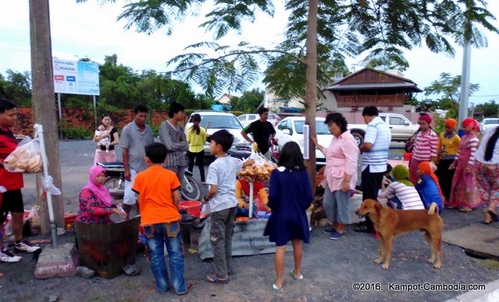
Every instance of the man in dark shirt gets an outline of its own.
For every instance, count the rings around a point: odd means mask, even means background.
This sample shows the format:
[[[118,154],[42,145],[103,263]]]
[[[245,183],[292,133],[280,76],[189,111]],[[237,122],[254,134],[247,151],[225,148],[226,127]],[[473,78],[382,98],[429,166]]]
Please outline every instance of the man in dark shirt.
[[[275,129],[271,123],[267,121],[269,112],[268,108],[261,107],[258,111],[260,118],[250,124],[241,131],[241,135],[249,142],[252,144],[256,142],[258,149],[267,159],[271,160],[271,153],[269,150],[272,142],[276,133]],[[247,135],[252,133],[253,140]]]

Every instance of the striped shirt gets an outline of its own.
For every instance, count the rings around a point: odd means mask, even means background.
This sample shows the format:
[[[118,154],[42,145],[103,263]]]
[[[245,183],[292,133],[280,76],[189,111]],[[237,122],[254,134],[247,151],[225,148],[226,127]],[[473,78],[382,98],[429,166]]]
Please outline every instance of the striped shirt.
[[[390,183],[386,188],[385,192],[383,192],[384,197],[390,199],[396,197],[400,200],[403,210],[425,209],[420,197],[420,196],[415,187],[405,185],[405,184],[396,181]]]
[[[176,128],[167,120],[160,125],[159,131],[160,139],[161,143],[165,145],[168,151],[166,159],[164,163],[164,167],[186,166],[186,162],[185,153],[189,147],[183,128],[179,126]]]
[[[462,138],[462,145],[459,149],[459,151],[456,156],[455,158],[456,162],[460,157],[460,153],[464,152],[465,150],[469,150],[469,154],[468,163],[470,165],[474,165],[475,161],[475,154],[477,150],[479,143],[479,139],[474,135],[469,137],[465,137],[469,135],[469,134]]]
[[[369,165],[369,172],[374,173],[381,173],[386,171],[387,165],[388,155],[391,139],[391,133],[388,125],[378,116],[368,123],[364,139],[364,143],[369,143],[373,145],[370,151],[364,152],[362,154],[362,171]]]
[[[425,134],[421,131],[418,132],[415,138],[412,158],[419,161],[431,161],[431,157],[432,158],[437,156],[438,136],[432,129],[428,129],[430,130]]]

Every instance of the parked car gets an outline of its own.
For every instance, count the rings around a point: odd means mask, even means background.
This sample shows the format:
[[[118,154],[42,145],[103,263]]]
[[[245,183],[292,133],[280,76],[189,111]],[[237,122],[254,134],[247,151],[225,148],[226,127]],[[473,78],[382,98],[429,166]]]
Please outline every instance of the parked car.
[[[252,122],[259,119],[259,115],[257,114],[245,114],[238,116],[238,118],[242,125],[245,127],[247,126]],[[273,113],[269,113],[268,120],[275,128],[281,119],[278,114]]]
[[[408,118],[401,114],[393,113],[380,113],[379,115],[382,120],[385,121],[391,130],[392,141],[407,141],[411,137],[412,137],[419,127],[419,125],[412,123]],[[348,124],[348,128],[357,140],[358,145],[362,144],[364,135],[367,128],[367,124]]]
[[[481,131],[485,131],[485,130],[499,126],[499,118],[485,118],[481,121],[480,125]]]
[[[248,157],[251,151],[249,142],[244,139],[241,134],[243,127],[235,115],[230,113],[213,111],[198,111],[193,113],[198,113],[201,117],[201,121],[200,125],[205,128],[209,121],[211,122],[206,134],[212,134],[217,131],[223,129],[229,131],[234,137],[234,142],[232,147],[228,153],[239,158]],[[204,148],[205,156],[211,156],[209,146],[209,142],[206,142]],[[185,128],[185,132],[189,131],[192,125],[192,114]]]
[[[304,150],[304,138],[303,127],[305,123],[305,117],[301,116],[296,116],[292,117],[287,117],[280,121],[277,126],[275,138],[277,142],[280,151],[286,142],[292,141],[296,142],[300,147],[303,154]],[[333,137],[325,123],[324,125],[325,117],[316,117],[316,131],[318,143],[323,146],[329,146],[332,138]],[[319,167],[325,165],[325,157],[323,153],[316,149],[315,151],[316,163]]]

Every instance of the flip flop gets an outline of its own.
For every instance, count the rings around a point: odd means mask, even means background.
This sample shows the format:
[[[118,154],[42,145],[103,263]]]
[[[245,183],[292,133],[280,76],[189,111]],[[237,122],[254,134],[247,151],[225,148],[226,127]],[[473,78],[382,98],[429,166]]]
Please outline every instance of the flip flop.
[[[272,285],[272,289],[278,291],[279,291],[283,288],[281,287],[283,286],[279,287],[275,284],[276,280],[275,279]]]
[[[210,283],[227,284],[229,281],[229,279],[220,279],[213,273],[214,274],[210,274],[205,277],[205,281]]]
[[[490,221],[497,222],[499,221],[499,217],[498,214],[497,214],[491,210],[489,209],[487,209],[487,212],[490,216],[492,220]]]
[[[294,269],[291,269],[290,273],[295,280],[303,280],[304,276],[303,278],[303,275],[298,276],[300,277],[296,277]]]

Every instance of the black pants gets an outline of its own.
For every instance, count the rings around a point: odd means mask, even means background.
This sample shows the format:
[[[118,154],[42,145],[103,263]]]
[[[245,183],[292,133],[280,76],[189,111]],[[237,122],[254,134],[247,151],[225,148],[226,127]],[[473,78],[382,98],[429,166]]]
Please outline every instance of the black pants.
[[[205,182],[204,160],[204,150],[202,150],[202,151],[194,153],[189,151],[187,153],[189,161],[188,166],[188,170],[193,173],[194,163],[198,166],[200,173],[201,182]]]
[[[371,199],[378,200],[378,193],[381,188],[381,184],[383,179],[384,172],[371,173],[369,165],[362,171],[361,178],[361,183],[363,195],[363,200],[367,199]],[[365,217],[366,223],[366,227],[373,230],[373,224],[369,217]]]
[[[454,176],[455,169],[453,170],[448,170],[449,166],[453,163],[454,159],[443,159],[438,162],[437,169],[435,172],[439,180],[440,187],[443,194],[446,200],[447,203],[450,198],[450,195],[452,183],[452,180]]]

